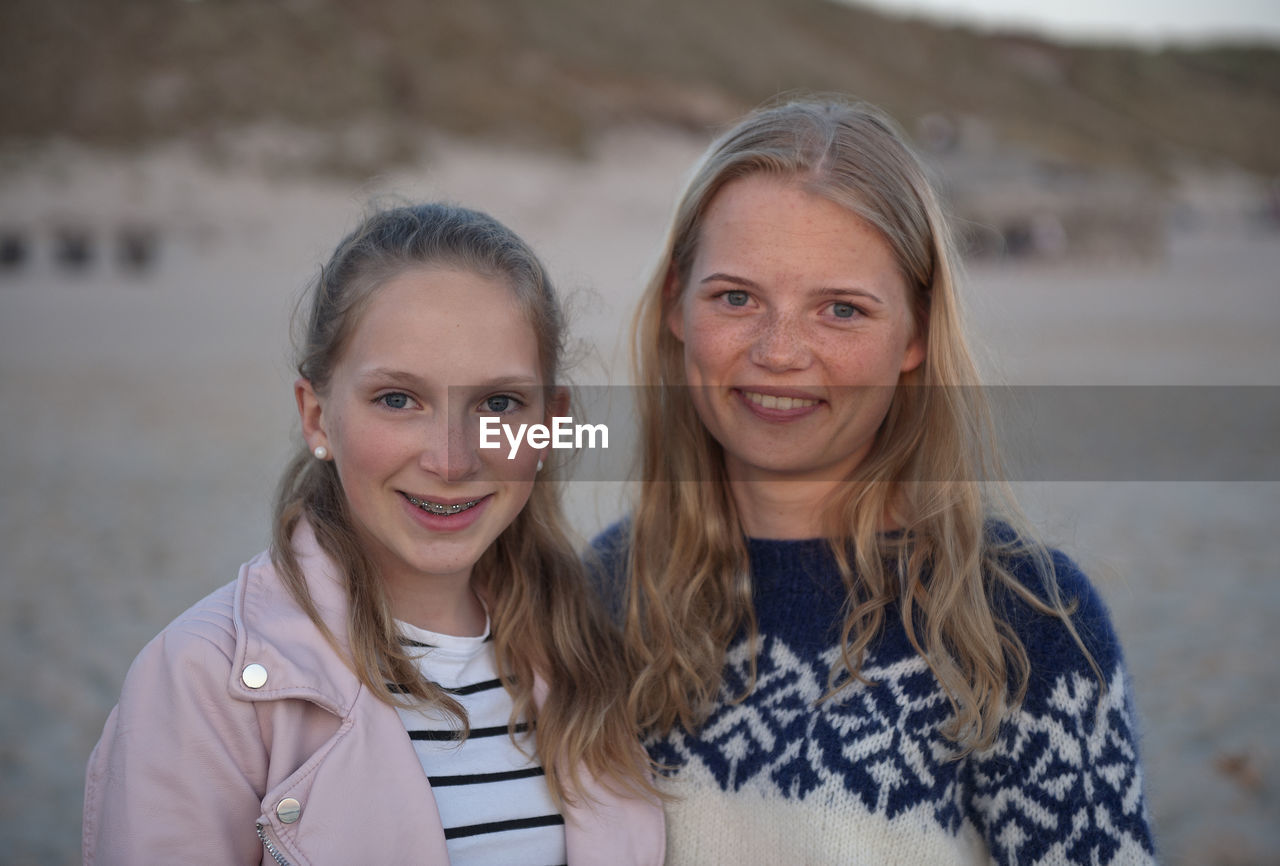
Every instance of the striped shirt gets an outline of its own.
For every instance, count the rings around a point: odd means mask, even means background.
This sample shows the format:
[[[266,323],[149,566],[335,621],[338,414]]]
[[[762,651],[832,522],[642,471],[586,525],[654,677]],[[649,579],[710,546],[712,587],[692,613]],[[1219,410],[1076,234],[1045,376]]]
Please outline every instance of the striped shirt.
[[[422,650],[416,661],[423,676],[449,691],[464,707],[471,725],[469,738],[458,744],[458,724],[434,708],[397,709],[432,788],[441,817],[451,861],[455,864],[564,864],[566,860],[563,821],[550,796],[543,769],[533,755],[533,742],[523,721],[517,726],[517,737],[524,754],[507,733],[513,699],[499,681],[488,622],[482,636],[462,637],[434,633],[403,622],[396,622],[405,644]]]

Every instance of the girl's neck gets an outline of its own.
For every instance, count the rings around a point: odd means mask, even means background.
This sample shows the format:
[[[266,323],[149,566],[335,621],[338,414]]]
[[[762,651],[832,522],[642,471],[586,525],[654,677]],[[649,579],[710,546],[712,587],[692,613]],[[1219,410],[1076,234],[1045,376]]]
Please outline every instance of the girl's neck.
[[[396,619],[435,633],[463,637],[478,636],[484,633],[487,614],[484,606],[467,580],[463,582],[441,581],[422,582],[422,585],[407,587],[391,582],[387,585],[391,614]]]

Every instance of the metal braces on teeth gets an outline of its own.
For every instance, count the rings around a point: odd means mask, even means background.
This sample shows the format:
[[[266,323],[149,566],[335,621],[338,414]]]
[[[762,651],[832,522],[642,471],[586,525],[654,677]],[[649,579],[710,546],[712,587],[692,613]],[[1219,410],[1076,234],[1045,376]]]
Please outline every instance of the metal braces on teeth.
[[[411,496],[407,497],[411,503],[420,508],[435,514],[444,515],[451,515],[459,513],[476,505],[478,500],[471,501],[452,505],[443,505],[419,500]]]

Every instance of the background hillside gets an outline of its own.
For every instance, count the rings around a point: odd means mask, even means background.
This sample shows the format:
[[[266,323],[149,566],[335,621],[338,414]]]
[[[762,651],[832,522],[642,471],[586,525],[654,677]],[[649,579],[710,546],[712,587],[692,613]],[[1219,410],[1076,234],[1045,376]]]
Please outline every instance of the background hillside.
[[[848,91],[886,107],[910,129],[925,115],[940,112],[980,119],[1000,138],[1071,162],[1138,167],[1158,176],[1181,164],[1228,165],[1263,174],[1280,174],[1280,49],[1262,46],[1153,49],[1066,46],[1027,36],[988,34],[893,17],[825,0],[475,0],[463,3],[375,0],[355,4],[330,0],[149,0],[127,4],[74,0],[7,0],[0,12],[0,138],[31,143],[59,134],[96,144],[124,146],[172,136],[215,137],[230,127],[272,119],[336,133],[366,127],[323,153],[332,166],[360,171],[412,153],[414,136],[422,126],[555,148],[582,149],[600,129],[641,119],[701,129],[722,122],[783,90],[800,88]]]

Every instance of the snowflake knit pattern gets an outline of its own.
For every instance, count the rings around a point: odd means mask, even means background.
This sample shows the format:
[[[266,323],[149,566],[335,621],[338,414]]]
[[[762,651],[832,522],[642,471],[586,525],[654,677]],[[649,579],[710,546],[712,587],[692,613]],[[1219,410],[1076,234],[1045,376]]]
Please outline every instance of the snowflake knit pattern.
[[[1107,611],[1086,577],[1064,555],[1053,554],[1063,600],[1077,604],[1072,619],[1107,681],[1106,692],[1062,623],[1012,601],[1006,613],[1028,651],[1032,669],[1026,700],[1004,720],[993,747],[955,760],[956,746],[941,733],[952,709],[932,672],[910,644],[895,608],[887,610],[884,631],[870,648],[862,672],[874,685],[852,682],[827,701],[820,701],[838,659],[844,588],[827,542],[750,540],[748,544],[758,627],[756,686],[745,699],[735,702],[749,681],[751,648],[741,636],[727,652],[720,700],[695,737],[680,729],[648,744],[653,758],[671,768],[661,785],[676,798],[667,806],[668,864],[675,864],[1031,864],[1149,864],[1155,862],[1138,757],[1130,686]],[[606,600],[619,601],[626,527],[618,524],[596,540]],[[1028,586],[1041,586],[1030,560],[1014,569]]]

